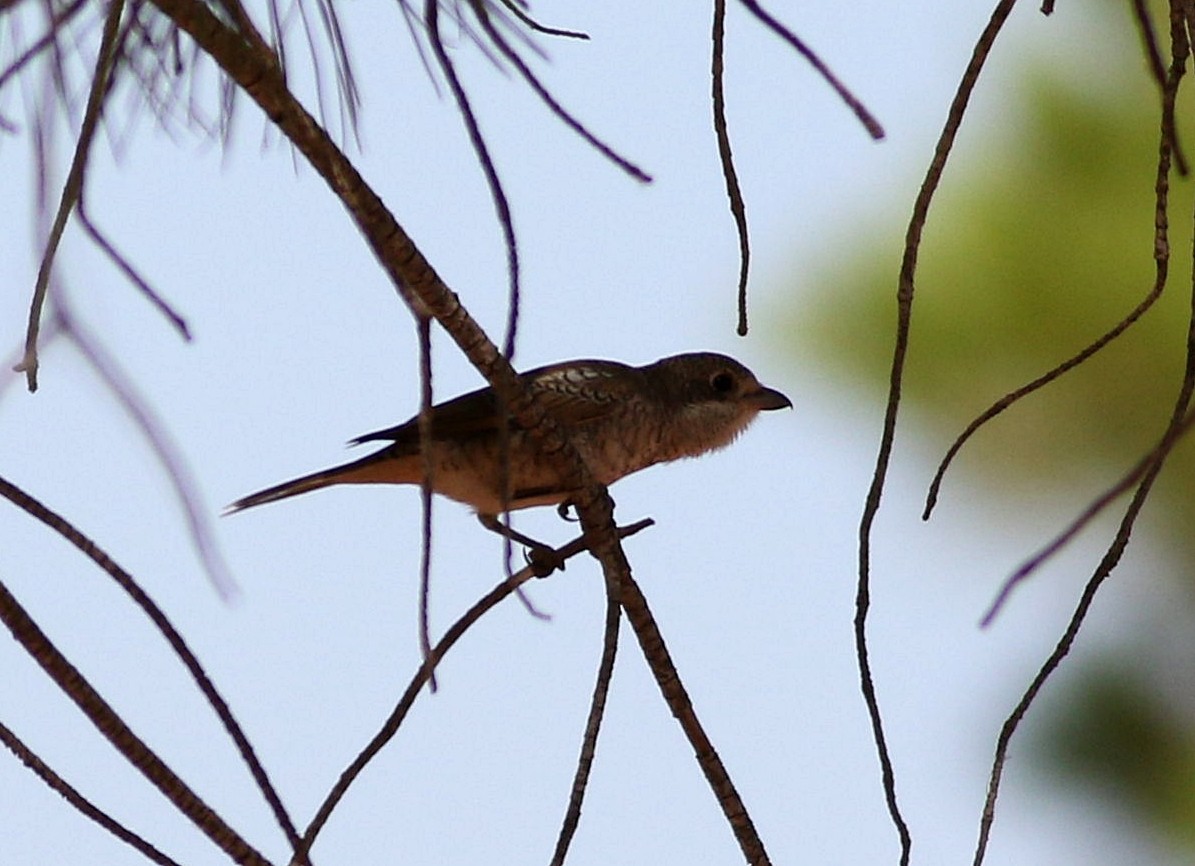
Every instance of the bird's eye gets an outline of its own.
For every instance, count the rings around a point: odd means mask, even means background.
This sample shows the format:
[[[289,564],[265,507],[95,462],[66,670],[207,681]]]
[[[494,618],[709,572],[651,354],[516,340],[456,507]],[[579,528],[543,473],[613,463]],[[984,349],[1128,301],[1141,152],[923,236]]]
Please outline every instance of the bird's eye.
[[[723,371],[714,375],[711,379],[711,385],[715,392],[722,394],[730,393],[734,387],[734,378],[729,372]]]

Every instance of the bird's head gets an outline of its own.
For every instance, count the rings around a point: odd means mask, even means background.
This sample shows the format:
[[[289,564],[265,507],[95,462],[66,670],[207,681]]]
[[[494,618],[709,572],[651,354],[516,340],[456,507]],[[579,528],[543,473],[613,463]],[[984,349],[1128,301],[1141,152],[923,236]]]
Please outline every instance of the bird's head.
[[[660,395],[675,414],[677,450],[692,456],[730,444],[751,422],[762,411],[793,407],[789,398],[779,391],[762,385],[751,371],[733,358],[715,353],[690,353],[663,359],[646,368],[645,372],[660,390]]]

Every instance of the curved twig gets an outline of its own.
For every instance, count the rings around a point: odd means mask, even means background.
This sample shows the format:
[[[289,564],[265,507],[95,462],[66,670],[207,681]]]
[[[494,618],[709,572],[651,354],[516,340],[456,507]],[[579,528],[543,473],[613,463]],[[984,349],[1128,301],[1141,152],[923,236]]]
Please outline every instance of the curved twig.
[[[897,799],[894,769],[884,733],[883,721],[870,664],[867,640],[867,624],[871,601],[870,584],[871,532],[881,501],[893,448],[908,346],[915,287],[915,277],[921,238],[930,205],[940,182],[958,130],[986,59],[1016,0],[1001,0],[977,41],[950,106],[947,118],[914,205],[906,236],[897,292],[898,317],[885,416],[875,467],[859,528],[859,566],[854,627],[861,691],[868,711],[882,774],[882,782],[889,814],[901,842],[901,865],[907,864],[911,856],[912,838]]]
[[[109,92],[113,73],[120,51],[120,23],[124,10],[124,0],[113,0],[107,12],[88,99],[70,168],[43,254],[30,306],[26,335],[24,357],[15,370],[25,373],[29,392],[37,391],[38,354],[37,345],[43,310],[48,293],[51,269],[68,219],[81,193],[85,180],[86,167],[95,133],[102,114],[104,100]]]
[[[741,337],[748,333],[747,304],[747,288],[751,253],[745,204],[734,163],[725,109],[724,78],[724,64],[726,0],[714,0],[712,35],[711,67],[712,89],[711,100],[715,133],[717,141],[720,161],[731,213],[735,223],[739,244],[740,269],[738,289],[738,315],[737,332]]]
[[[524,583],[535,576],[535,568],[529,565],[502,581],[464,613],[445,633],[415,673],[391,714],[367,745],[342,773],[319,807],[304,833],[296,856],[306,855],[339,802],[367,765],[396,734],[424,684],[430,680],[438,663],[474,623]],[[563,561],[585,551],[590,545],[583,534],[554,552]],[[619,539],[626,538],[652,525],[654,521],[648,518],[616,530]]]
[[[162,852],[138,834],[130,830],[95,805],[61,777],[24,744],[7,726],[0,722],[0,742],[7,748],[51,789],[60,795],[79,812],[137,851],[147,859],[162,866],[181,866],[177,862]]]
[[[580,136],[601,154],[625,172],[641,182],[651,182],[652,178],[636,165],[620,155],[611,147],[600,140],[555,99],[492,23],[485,5],[486,0],[471,0],[471,6],[486,35],[531,88],[557,118]]]
[[[1171,160],[1177,140],[1174,118],[1174,93],[1168,83],[1163,91],[1162,120],[1162,140],[1159,146],[1159,157],[1155,178],[1155,229],[1153,241],[1155,264],[1155,280],[1148,293],[1130,312],[1109,330],[1074,355],[1037,378],[1005,395],[969,423],[953,442],[942,459],[929,486],[922,519],[928,520],[936,504],[944,477],[953,460],[966,442],[983,426],[1021,399],[1045,386],[1081,364],[1110,344],[1130,328],[1153,306],[1163,293],[1168,277],[1169,246],[1168,237],[1168,197]]]
[[[589,34],[583,32],[553,27],[544,25],[535,20],[517,3],[512,0],[500,0],[503,6],[521,22],[532,30],[545,35],[584,40],[590,40]]]
[[[104,551],[70,522],[0,475],[0,495],[59,534],[112,578],[147,616],[191,675],[201,693],[215,712],[233,742],[293,848],[298,848],[298,834],[292,821],[250,742],[196,656],[162,610],[144,591],[130,574],[122,568]],[[117,742],[113,741],[128,761],[146,773],[142,763],[145,745],[136,739],[134,749],[127,751]],[[188,809],[188,803],[171,797],[171,801],[182,811],[198,823]],[[55,679],[62,688],[67,688],[63,681]],[[101,723],[89,714],[97,727]]]
[[[604,713],[617,652],[621,608],[617,598],[607,593],[607,601],[603,640],[603,649],[585,728],[582,744],[566,810],[550,866],[563,866],[572,839],[579,823],[583,801],[596,750],[596,745]]]
[[[873,139],[878,140],[883,138],[885,134],[883,127],[863,104],[837,77],[806,43],[777,19],[761,7],[756,0],[739,0],[745,8],[768,28],[779,36],[804,57],[851,110]]]
[[[520,271],[519,258],[511,211],[501,182],[467,95],[443,44],[439,30],[439,0],[426,0],[424,17],[431,46],[463,118],[474,151],[486,179],[506,244],[510,296],[506,332],[503,343],[503,353],[509,362],[513,357],[516,339],[520,300]]]
[[[1169,420],[1159,445],[1147,459],[1148,463],[1110,545],[1085,587],[1078,604],[1062,636],[1003,725],[998,737],[982,814],[973,865],[982,866],[993,823],[1001,778],[1011,740],[1044,684],[1055,673],[1070,650],[1099,589],[1118,564],[1127,546],[1137,518],[1167,458],[1191,422],[1188,416],[1192,395],[1195,391],[1195,277],[1191,289],[1191,308],[1186,339],[1186,359],[1183,379]],[[1172,5],[1170,21],[1172,60],[1164,93],[1159,151],[1159,166],[1169,167],[1175,102],[1190,50],[1183,14]],[[1159,269],[1168,255],[1168,246],[1161,242],[1156,253]],[[1160,225],[1165,226],[1163,186],[1158,185],[1158,207],[1164,211]]]

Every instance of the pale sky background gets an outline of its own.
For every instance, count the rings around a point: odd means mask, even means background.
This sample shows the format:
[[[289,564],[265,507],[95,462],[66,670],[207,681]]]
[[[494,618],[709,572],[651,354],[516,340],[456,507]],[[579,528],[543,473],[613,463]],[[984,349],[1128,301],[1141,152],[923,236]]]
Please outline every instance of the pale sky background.
[[[796,411],[767,414],[728,452],[639,474],[612,489],[622,523],[652,515],[658,524],[625,545],[691,696],[776,863],[896,863],[897,841],[886,814],[852,648],[857,523],[874,458],[882,405],[831,372],[800,363],[784,324],[837,256],[852,255],[856,221],[909,207],[951,95],[991,4],[820,2],[773,10],[811,44],[884,122],[889,140],[877,145],[796,54],[732,3],[727,40],[729,119],[755,243],[750,337],[733,335],[737,245],[710,132],[707,6],[557,3],[533,9],[543,22],[590,32],[591,43],[541,40],[553,59],[536,67],[562,103],[657,180],[646,188],[624,177],[554,120],[518,81],[496,74],[468,41],[445,28],[511,199],[525,268],[519,367],[590,355],[639,363],[697,348],[732,353],[793,399]],[[417,408],[417,358],[413,322],[323,181],[276,143],[261,148],[263,118],[243,99],[232,151],[142,122],[118,151],[96,149],[88,195],[92,217],[190,321],[196,341],[186,346],[77,232],[68,233],[59,270],[78,314],[133,377],[185,453],[241,594],[231,606],[219,601],[196,562],[177,503],[140,436],[68,345],[47,348],[36,396],[11,387],[0,404],[0,472],[65,515],[135,575],[185,635],[240,719],[300,827],[392,707],[418,662],[416,622],[420,497],[410,488],[338,488],[220,520],[221,507],[245,493],[343,460],[348,438],[406,419]],[[1053,506],[990,502],[956,478],[933,524],[919,522],[920,498],[941,443],[920,442],[907,422],[876,534],[872,657],[917,864],[970,863],[995,733],[1067,618],[1099,540],[1077,546],[1017,596],[1008,616],[987,633],[975,624],[1001,578],[1057,524]],[[565,806],[600,648],[604,590],[596,563],[583,557],[529,591],[551,622],[533,619],[512,599],[465,636],[440,667],[441,692],[420,697],[407,724],[345,798],[312,852],[316,864],[522,864],[548,861]],[[276,864],[287,862],[287,845],[215,720],[164,643],[107,578],[43,527],[7,506],[0,510],[0,578],[134,729],[225,818]],[[394,4],[340,4],[366,101],[357,165],[494,339],[501,339],[507,281],[500,232],[456,110],[432,90]],[[626,627],[585,809],[569,864],[739,864],[738,848]],[[118,756],[12,641],[0,646],[0,717],[65,778],[179,861],[197,866],[228,861]],[[1034,773],[1030,730],[1012,746],[989,864],[1167,863],[1109,809],[1075,800]],[[12,758],[0,761],[0,864],[141,864],[141,857],[65,806]],[[1010,119],[1000,86],[1023,51],[1074,63],[1092,34],[1079,4],[1061,4],[1051,20],[1024,4],[1001,43],[962,144],[979,153]],[[2,275],[0,347],[20,344],[35,267],[27,138],[0,137]],[[501,578],[500,547],[461,505],[437,503],[433,614],[437,633]],[[1097,607],[1076,652],[1094,652],[1152,599],[1130,578],[1149,566],[1133,552]],[[481,379],[438,333],[435,388],[442,398],[476,387]],[[573,531],[548,512],[517,515],[520,529],[563,542]],[[11,93],[0,108],[24,122]]]

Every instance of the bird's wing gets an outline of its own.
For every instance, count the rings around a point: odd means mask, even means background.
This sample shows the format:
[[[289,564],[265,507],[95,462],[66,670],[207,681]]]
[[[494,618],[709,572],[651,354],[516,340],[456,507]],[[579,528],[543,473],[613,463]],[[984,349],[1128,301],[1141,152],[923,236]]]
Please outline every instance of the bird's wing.
[[[610,412],[638,388],[638,369],[617,362],[588,360],[559,363],[522,373],[522,378],[544,407],[566,426],[581,424],[600,418]],[[498,402],[492,389],[487,386],[432,407],[432,435],[436,438],[462,438],[494,432],[498,430]],[[418,421],[416,417],[399,425],[360,436],[351,441],[354,445],[370,441],[385,440],[418,445]],[[510,430],[521,426],[513,419],[509,419]]]

